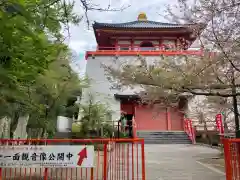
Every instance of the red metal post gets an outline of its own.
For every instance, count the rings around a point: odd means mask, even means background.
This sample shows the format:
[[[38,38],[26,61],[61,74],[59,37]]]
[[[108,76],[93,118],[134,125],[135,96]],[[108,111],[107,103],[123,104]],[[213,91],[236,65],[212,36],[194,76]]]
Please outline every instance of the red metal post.
[[[134,140],[132,143],[132,179],[134,179]]]
[[[170,113],[170,109],[168,106],[166,109],[167,116],[166,114],[167,118],[167,129],[169,130],[173,129],[171,127],[171,120]]]
[[[145,180],[146,176],[145,175],[145,155],[144,142],[144,138],[141,142],[141,149],[142,163],[142,180]]]
[[[233,180],[232,177],[232,171],[231,156],[231,147],[230,143],[228,139],[224,139],[223,141],[224,147],[225,163],[226,179],[227,180]]]
[[[48,168],[44,168],[44,180],[47,180],[48,178]],[[45,141],[46,145],[48,144],[47,140],[46,143]]]
[[[90,177],[91,175],[91,180],[94,180],[94,168],[91,168],[91,174]]]
[[[0,168],[0,180],[2,180],[2,168]]]
[[[105,142],[104,146],[104,150],[103,159],[104,157],[103,162],[103,180],[107,180],[107,145]]]
[[[48,178],[48,168],[44,168],[44,180],[47,180]]]

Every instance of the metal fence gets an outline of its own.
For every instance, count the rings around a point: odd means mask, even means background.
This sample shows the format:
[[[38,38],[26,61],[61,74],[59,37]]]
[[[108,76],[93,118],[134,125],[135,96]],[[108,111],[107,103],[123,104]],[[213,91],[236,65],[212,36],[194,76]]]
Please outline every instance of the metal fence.
[[[0,168],[0,180],[23,180],[27,179],[36,180],[56,180],[54,179],[67,180],[145,180],[145,166],[144,143],[144,139],[36,139],[22,140],[0,139],[1,144],[0,148],[3,148],[7,146],[21,146],[25,145],[32,146],[45,146],[52,145],[56,146],[60,145],[65,144],[66,148],[72,145],[94,145],[94,167],[88,168],[79,167],[73,168],[67,168],[63,167],[60,168],[32,167]]]

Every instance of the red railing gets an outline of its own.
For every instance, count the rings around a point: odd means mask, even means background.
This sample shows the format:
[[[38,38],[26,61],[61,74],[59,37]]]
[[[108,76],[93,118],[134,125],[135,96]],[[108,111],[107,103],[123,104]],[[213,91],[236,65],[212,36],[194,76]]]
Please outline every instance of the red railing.
[[[27,146],[36,148],[37,147],[56,146],[56,147],[64,143],[69,143],[69,145],[63,145],[67,148],[73,145],[83,146],[90,145],[94,145],[95,149],[94,154],[94,166],[89,168],[76,167],[72,168],[64,168],[66,167],[58,168],[51,168],[38,166],[30,167],[19,167],[13,168],[5,167],[1,164],[0,173],[0,180],[15,179],[20,179],[24,180],[29,179],[42,179],[46,180],[48,179],[55,180],[53,179],[69,180],[78,179],[91,180],[95,180],[99,179],[104,180],[122,180],[124,179],[145,180],[145,164],[144,143],[144,139],[134,139],[36,139],[22,140],[2,139],[0,140],[1,144],[0,148],[2,150],[7,147],[14,148],[24,148]],[[8,155],[5,151],[5,154],[1,154],[1,158]],[[1,163],[5,163],[2,160]]]
[[[194,145],[196,143],[195,136],[195,129],[194,129],[192,124],[192,120],[188,119],[184,119],[184,130],[187,134]]]
[[[239,180],[240,178],[240,139],[231,139],[223,138],[224,151],[225,159],[225,166],[226,176],[226,180]]]
[[[135,46],[130,48],[118,47],[98,47],[96,51],[87,51],[86,54],[86,59],[90,56],[115,56],[113,55],[126,56],[138,55],[149,56],[167,55],[171,56],[172,55],[193,55],[202,56],[205,54],[204,53],[203,49],[195,50],[187,49],[189,50],[183,50],[182,48],[176,47],[174,49],[174,46],[170,48],[167,49],[163,44],[162,46],[148,47],[143,47]],[[211,56],[215,53],[210,52],[209,55],[210,56]]]

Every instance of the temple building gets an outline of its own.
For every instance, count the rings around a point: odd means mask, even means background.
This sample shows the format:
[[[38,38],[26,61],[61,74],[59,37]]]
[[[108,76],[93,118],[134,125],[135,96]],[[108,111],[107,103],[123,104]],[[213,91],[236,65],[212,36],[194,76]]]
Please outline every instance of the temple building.
[[[182,109],[186,102],[186,98],[180,98],[178,102],[173,106],[167,106],[158,110],[156,114],[154,107],[138,103],[140,98],[133,89],[124,89],[120,90],[112,88],[113,82],[109,81],[101,64],[111,64],[117,68],[119,64],[124,62],[133,63],[140,55],[145,57],[149,62],[159,60],[161,55],[169,56],[184,55],[200,56],[202,52],[201,50],[190,50],[191,45],[197,39],[197,34],[204,30],[205,25],[201,24],[178,24],[164,23],[148,20],[145,13],[140,13],[135,21],[123,23],[104,23],[94,22],[93,27],[97,44],[97,49],[94,51],[86,51],[86,57],[87,63],[86,70],[86,74],[89,78],[91,83],[90,87],[83,92],[83,99],[87,101],[89,93],[93,94],[96,101],[107,103],[113,112],[112,118],[113,122],[119,119],[121,111],[125,111],[130,119],[134,116],[135,119],[137,132],[184,132],[184,124],[183,120],[184,116]]]

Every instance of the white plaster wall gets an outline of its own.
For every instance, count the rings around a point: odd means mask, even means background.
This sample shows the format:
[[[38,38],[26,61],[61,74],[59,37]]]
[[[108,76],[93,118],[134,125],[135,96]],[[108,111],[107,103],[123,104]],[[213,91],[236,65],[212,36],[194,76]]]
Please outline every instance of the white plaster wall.
[[[115,56],[109,57],[111,56],[96,56],[94,60],[91,56],[87,59],[86,74],[90,80],[90,87],[88,88],[83,91],[82,103],[87,103],[88,101],[89,93],[90,93],[95,96],[94,97],[96,101],[99,101],[108,105],[111,110],[113,111],[113,115],[112,120],[118,120],[120,116],[120,102],[115,100],[114,95],[115,94],[120,94],[131,95],[142,90],[140,87],[135,87],[134,89],[130,88],[126,88],[119,90],[113,89],[111,88],[113,84],[108,80],[103,67],[102,68],[102,64],[111,65],[112,67],[119,68],[122,64],[127,63],[138,63],[138,57],[136,56],[121,56],[117,58]],[[160,60],[160,56],[149,56],[151,57],[146,57],[149,63],[153,63]]]
[[[62,116],[58,116],[57,119],[57,132],[71,132],[72,128],[73,119],[71,118],[66,117]]]
[[[82,102],[84,103],[88,103],[89,95],[91,93],[94,97],[95,101],[103,103],[109,106],[113,112],[112,120],[117,120],[118,117],[119,119],[120,111],[120,102],[119,102],[114,99],[114,94],[118,91],[114,90],[110,90],[111,84],[107,79],[103,68],[101,64],[112,60],[108,58],[110,57],[100,56],[102,57],[95,57],[95,59],[92,59],[91,57],[87,59],[86,74],[90,81],[90,87],[86,89],[83,91]]]

